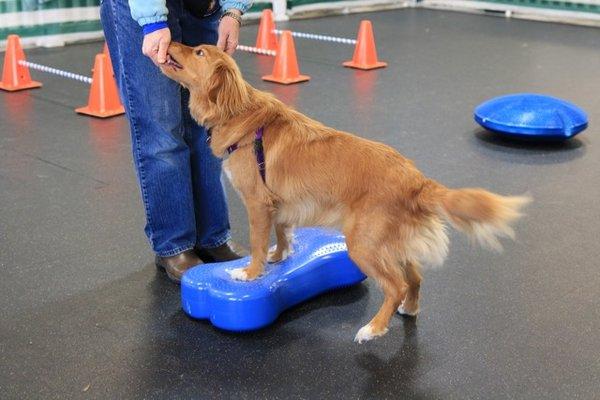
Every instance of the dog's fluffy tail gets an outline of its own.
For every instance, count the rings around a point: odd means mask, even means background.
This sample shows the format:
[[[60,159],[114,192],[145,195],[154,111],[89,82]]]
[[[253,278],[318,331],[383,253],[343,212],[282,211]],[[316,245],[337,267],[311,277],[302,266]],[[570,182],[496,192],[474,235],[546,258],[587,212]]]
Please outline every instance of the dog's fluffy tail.
[[[514,239],[514,231],[510,224],[522,216],[521,209],[533,200],[528,196],[501,196],[482,189],[476,188],[450,189],[440,186],[436,192],[438,210],[441,210],[441,215],[457,229],[463,232],[482,246],[501,251],[502,247],[498,237],[508,237]]]

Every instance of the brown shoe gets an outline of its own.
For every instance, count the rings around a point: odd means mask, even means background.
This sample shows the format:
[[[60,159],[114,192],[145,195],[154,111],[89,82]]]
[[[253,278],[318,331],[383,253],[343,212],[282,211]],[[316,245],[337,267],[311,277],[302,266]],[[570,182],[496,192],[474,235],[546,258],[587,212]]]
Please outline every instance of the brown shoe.
[[[215,248],[195,248],[196,253],[204,263],[209,263],[230,261],[242,258],[248,255],[249,253],[234,241],[231,240]]]
[[[164,257],[156,256],[155,261],[157,267],[165,270],[168,277],[175,282],[179,283],[184,272],[189,269],[197,265],[202,264],[202,261],[193,250],[188,250],[179,254],[168,257]]]

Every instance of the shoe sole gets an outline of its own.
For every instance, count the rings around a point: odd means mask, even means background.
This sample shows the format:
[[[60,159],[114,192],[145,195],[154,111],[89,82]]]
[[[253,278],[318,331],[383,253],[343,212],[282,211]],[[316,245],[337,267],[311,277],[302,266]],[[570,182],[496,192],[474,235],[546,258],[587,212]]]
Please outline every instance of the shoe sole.
[[[241,255],[237,257],[233,258],[222,259],[218,260],[212,256],[204,254],[199,254],[201,253],[196,252],[198,256],[202,261],[204,263],[208,263],[227,262],[237,260],[243,258],[248,256],[246,255]]]
[[[167,277],[172,281],[178,284],[182,283],[181,282],[181,280],[173,275],[163,266],[157,263],[155,263],[157,269],[161,270],[166,273]]]

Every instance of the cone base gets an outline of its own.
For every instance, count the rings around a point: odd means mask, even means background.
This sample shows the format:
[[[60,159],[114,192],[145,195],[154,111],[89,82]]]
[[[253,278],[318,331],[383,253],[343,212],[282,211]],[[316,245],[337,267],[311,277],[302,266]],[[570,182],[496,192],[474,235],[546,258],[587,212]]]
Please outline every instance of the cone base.
[[[387,66],[387,62],[377,62],[374,64],[367,64],[369,65],[364,64],[356,63],[353,61],[348,61],[343,63],[343,66],[346,67],[364,70],[370,70],[379,68],[383,68]]]
[[[298,75],[297,77],[293,78],[283,78],[285,79],[278,78],[273,75],[267,75],[262,77],[263,80],[271,82],[278,83],[286,85],[302,82],[304,82],[310,80],[310,77],[305,75]]]
[[[42,87],[42,83],[35,81],[31,81],[30,83],[24,84],[18,85],[20,86],[7,85],[2,82],[0,82],[0,90],[11,92],[30,89]]]
[[[123,114],[125,113],[124,107],[120,107],[116,109],[99,112],[97,111],[92,111],[89,106],[86,106],[75,109],[76,113],[83,114],[99,118],[107,118]]]

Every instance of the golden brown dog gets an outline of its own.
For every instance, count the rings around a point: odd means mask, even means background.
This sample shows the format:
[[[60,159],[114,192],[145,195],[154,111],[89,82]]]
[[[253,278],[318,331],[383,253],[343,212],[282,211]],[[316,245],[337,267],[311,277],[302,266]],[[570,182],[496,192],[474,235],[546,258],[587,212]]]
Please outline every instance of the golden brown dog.
[[[244,81],[234,59],[212,46],[189,47],[174,43],[169,48],[170,61],[161,68],[165,74],[189,89],[191,114],[198,122],[212,131],[211,149],[217,157],[224,157],[229,146],[237,144],[237,148],[224,163],[224,169],[246,206],[250,226],[251,261],[248,267],[233,271],[232,276],[240,280],[252,280],[261,276],[265,263],[283,260],[291,250],[290,231],[294,226],[313,225],[337,227],[345,234],[349,255],[365,274],[377,281],[384,294],[384,303],[372,320],[358,331],[355,341],[362,342],[385,334],[390,320],[396,310],[405,315],[414,316],[419,312],[420,267],[421,263],[442,264],[448,251],[448,238],[444,228],[446,221],[481,244],[500,250],[499,236],[514,236],[509,224],[520,216],[520,208],[530,200],[526,197],[505,197],[480,189],[450,189],[422,175],[413,163],[388,146],[330,128],[286,106],[270,94],[257,90]],[[264,126],[264,152],[266,159],[266,183],[261,178],[253,145],[256,130]],[[275,227],[277,242],[275,250],[267,255],[271,226]]]

